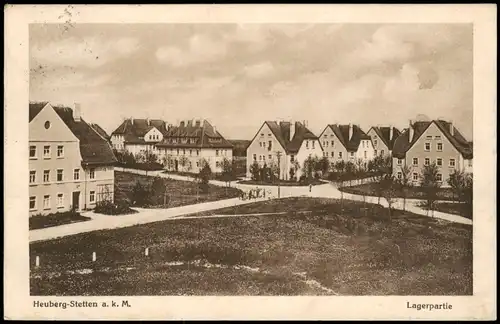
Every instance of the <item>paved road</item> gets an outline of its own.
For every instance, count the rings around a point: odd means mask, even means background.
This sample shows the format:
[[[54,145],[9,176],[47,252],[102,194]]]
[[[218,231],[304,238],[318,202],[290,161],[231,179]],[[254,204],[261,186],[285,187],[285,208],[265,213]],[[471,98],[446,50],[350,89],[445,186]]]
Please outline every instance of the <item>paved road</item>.
[[[180,219],[184,215],[196,212],[208,211],[226,207],[235,206],[261,201],[278,198],[278,188],[274,186],[263,186],[240,184],[231,181],[230,186],[246,191],[257,188],[265,189],[267,193],[265,198],[249,200],[242,200],[235,198],[165,209],[153,209],[133,208],[139,211],[135,214],[115,216],[97,214],[91,211],[82,213],[83,216],[92,217],[91,221],[82,222],[29,231],[30,242],[46,240],[92,231],[125,227],[172,219]],[[326,183],[321,185],[313,186],[311,192],[308,187],[281,187],[280,198],[300,196],[322,198],[341,198],[341,193],[333,183]],[[472,225],[472,220],[456,215],[434,211],[433,217],[453,222]],[[417,206],[420,200],[406,199],[406,210],[420,215],[429,216],[427,211]],[[188,181],[192,181],[194,178],[149,171],[148,175]],[[363,196],[346,193],[343,194],[344,199],[350,200],[363,201]],[[403,199],[397,199],[394,204],[394,208],[402,209]],[[366,203],[377,203],[379,198],[367,196]],[[211,179],[210,183],[215,185],[224,186],[224,182]],[[385,207],[389,206],[383,197],[379,202]]]

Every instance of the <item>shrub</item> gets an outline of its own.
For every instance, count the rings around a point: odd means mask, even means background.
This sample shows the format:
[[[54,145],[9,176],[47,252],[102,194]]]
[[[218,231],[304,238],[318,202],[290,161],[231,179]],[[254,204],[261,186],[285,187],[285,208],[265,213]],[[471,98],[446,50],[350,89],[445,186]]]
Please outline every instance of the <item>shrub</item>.
[[[140,182],[138,181],[137,181],[133,188],[132,193],[132,205],[138,206],[142,206],[149,205],[151,200],[150,191],[147,187],[142,186]]]
[[[129,204],[125,202],[116,203],[106,200],[97,203],[94,212],[109,215],[119,215],[126,214],[135,213],[136,211],[130,208]]]

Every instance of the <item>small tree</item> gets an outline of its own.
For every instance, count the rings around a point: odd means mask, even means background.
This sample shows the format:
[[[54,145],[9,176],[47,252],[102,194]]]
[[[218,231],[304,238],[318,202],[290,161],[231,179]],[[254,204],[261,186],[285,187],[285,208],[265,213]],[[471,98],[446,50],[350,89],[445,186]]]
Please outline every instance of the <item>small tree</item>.
[[[325,156],[323,156],[318,162],[318,168],[321,172],[324,178],[325,175],[326,176],[330,169],[330,163],[327,157]]]
[[[188,165],[189,161],[189,160],[186,156],[182,155],[179,159],[179,164],[184,172],[185,170],[186,172],[186,166]]]
[[[260,178],[260,168],[259,164],[255,161],[250,165],[249,171],[251,175],[251,179],[255,181],[258,181]]]
[[[460,201],[462,196],[463,196],[463,192],[465,188],[465,172],[457,169],[455,169],[449,176],[447,182],[450,186],[452,190],[453,194],[453,199],[456,200]]]
[[[316,165],[315,164],[314,158],[312,156],[308,156],[305,160],[303,164],[303,175],[308,183],[312,183],[313,178]]]
[[[412,170],[411,167],[405,165],[405,166],[400,167],[401,173],[402,174],[401,179],[398,179],[398,183],[401,190],[401,193],[403,197],[403,211],[405,211],[406,201],[408,193],[408,191],[413,185],[413,183],[411,177]]]
[[[346,161],[344,172],[346,176],[346,177],[349,181],[349,186],[353,185],[352,184],[352,180],[355,176],[356,168],[353,162],[349,161],[347,163]]]
[[[141,185],[142,184],[138,181],[137,181],[134,186],[132,192],[132,203],[133,205],[142,206],[148,205],[150,201],[150,194],[149,189]]]
[[[212,171],[209,164],[205,161],[203,161],[201,170],[200,171],[198,175],[199,186],[203,193],[208,193],[209,191],[209,180],[211,179],[212,175]]]
[[[427,210],[430,210],[433,217],[434,205],[437,198],[437,194],[438,190],[442,183],[438,179],[439,169],[435,162],[431,163],[433,164],[425,165],[423,169],[420,176],[421,182],[421,186],[425,193],[427,205]]]
[[[168,196],[166,183],[166,179],[156,176],[153,180],[152,185],[151,183],[150,196],[152,201],[157,203],[161,201],[165,206],[168,202]]]
[[[279,180],[279,172],[280,172],[278,164],[273,161],[269,166],[269,177],[271,182],[273,182],[276,180],[280,181]]]
[[[464,186],[462,200],[466,205],[468,212],[469,210],[470,216],[473,216],[473,177],[472,173],[465,173],[464,178]]]
[[[233,180],[234,176],[234,171],[233,164],[231,161],[226,158],[224,158],[222,162],[222,167],[221,165],[222,171],[221,176],[222,180],[226,183],[226,186],[229,186],[230,182]]]
[[[392,209],[393,205],[396,200],[398,188],[398,183],[396,179],[395,180],[392,174],[386,174],[380,183],[382,188],[383,188],[383,195],[386,200],[388,204],[388,207],[389,221],[392,221]]]

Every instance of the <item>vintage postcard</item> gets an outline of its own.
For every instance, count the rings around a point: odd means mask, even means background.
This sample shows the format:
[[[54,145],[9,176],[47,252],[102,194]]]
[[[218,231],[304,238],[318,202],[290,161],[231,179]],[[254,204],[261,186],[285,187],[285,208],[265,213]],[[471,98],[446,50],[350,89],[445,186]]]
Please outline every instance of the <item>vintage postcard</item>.
[[[4,299],[5,319],[323,319],[379,319],[496,320],[496,7],[492,5],[352,5],[16,5],[5,7],[5,200]]]

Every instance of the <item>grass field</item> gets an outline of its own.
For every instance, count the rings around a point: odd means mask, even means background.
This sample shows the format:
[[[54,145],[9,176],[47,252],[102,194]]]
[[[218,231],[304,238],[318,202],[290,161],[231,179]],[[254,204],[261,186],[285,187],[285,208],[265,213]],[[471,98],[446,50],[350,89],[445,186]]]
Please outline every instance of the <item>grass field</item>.
[[[345,201],[343,212],[337,199],[288,198],[280,200],[260,202],[213,212],[209,214],[234,214],[256,212],[291,212],[284,215],[186,219],[160,222],[125,228],[92,232],[49,241],[30,244],[31,267],[30,276],[31,295],[306,295],[472,295],[472,227],[402,212],[396,210],[390,223],[387,219],[387,209],[370,204],[365,216],[362,203]],[[40,256],[41,265],[38,269],[34,267],[35,256]],[[91,254],[97,252],[97,262],[91,262]],[[300,210],[313,212],[309,214],[293,213]],[[149,247],[149,257],[144,255],[145,247]]]
[[[440,212],[441,212],[458,215],[469,219],[473,219],[472,214],[473,216],[473,210],[470,208],[473,207],[464,203],[441,202],[438,202],[434,204],[434,210]],[[426,202],[424,202],[417,204],[422,208],[426,209]]]
[[[348,193],[357,194],[364,194],[370,196],[377,196],[377,189],[380,185],[377,183],[368,183],[364,184],[348,187],[343,187],[338,189]],[[407,199],[425,199],[425,193],[421,187],[412,187],[407,190]],[[454,197],[451,188],[438,188],[437,199],[440,200],[444,200],[453,201]],[[397,196],[402,198],[404,194],[400,193]]]
[[[268,182],[252,180],[244,180],[237,182],[240,184],[256,185],[267,186],[278,186],[278,182]],[[299,181],[293,181],[281,180],[279,183],[280,186],[309,186],[309,182]],[[328,182],[324,181],[326,182],[316,179],[315,178],[312,182],[312,186],[320,185]]]
[[[213,185],[209,185],[209,192],[205,194],[199,190],[198,184],[194,182],[169,179],[167,182],[167,192],[170,198],[168,207],[174,207],[217,200],[233,198],[240,196],[240,190],[235,188],[227,188]],[[124,200],[131,201],[132,191],[137,180],[144,186],[150,186],[153,181],[153,177],[124,172],[115,171],[115,183],[117,184],[119,192],[117,196],[117,201]],[[163,196],[161,195],[152,195],[154,205],[163,206]]]

